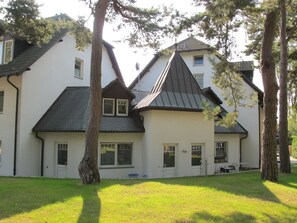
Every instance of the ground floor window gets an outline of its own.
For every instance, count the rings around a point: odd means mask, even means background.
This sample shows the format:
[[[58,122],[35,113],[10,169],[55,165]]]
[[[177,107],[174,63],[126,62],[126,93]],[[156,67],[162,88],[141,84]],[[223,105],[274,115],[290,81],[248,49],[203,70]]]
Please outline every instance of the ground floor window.
[[[216,142],[215,145],[215,163],[223,163],[228,162],[227,144],[227,143],[228,142]]]
[[[201,165],[202,155],[202,144],[192,144],[192,166],[199,166]]]
[[[100,165],[103,166],[119,166],[132,165],[132,143],[101,143],[100,158]]]
[[[64,165],[66,166],[68,162],[68,144],[66,143],[58,143],[57,146],[57,164],[60,165]]]
[[[175,167],[175,145],[164,145],[163,163],[163,166],[166,167]]]

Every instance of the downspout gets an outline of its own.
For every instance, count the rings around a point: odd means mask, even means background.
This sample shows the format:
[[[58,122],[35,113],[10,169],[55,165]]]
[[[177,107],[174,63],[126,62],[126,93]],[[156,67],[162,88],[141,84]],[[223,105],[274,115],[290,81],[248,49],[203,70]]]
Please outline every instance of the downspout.
[[[43,176],[44,164],[44,139],[39,136],[38,137],[38,132],[36,132],[35,137],[41,141],[41,176]]]
[[[242,140],[247,138],[248,137],[248,133],[246,133],[245,136],[244,135],[241,139],[240,137],[240,158],[239,156],[240,160],[239,158],[240,163],[241,163],[242,163]],[[241,168],[241,164],[240,164],[239,166],[239,170]]]
[[[7,81],[14,89],[15,87],[16,93],[16,104],[15,119],[15,123],[14,140],[14,155],[13,172],[14,177],[16,174],[16,165],[17,149],[17,134],[18,120],[19,104],[19,88],[10,81],[10,79],[11,75],[9,76],[7,76]]]

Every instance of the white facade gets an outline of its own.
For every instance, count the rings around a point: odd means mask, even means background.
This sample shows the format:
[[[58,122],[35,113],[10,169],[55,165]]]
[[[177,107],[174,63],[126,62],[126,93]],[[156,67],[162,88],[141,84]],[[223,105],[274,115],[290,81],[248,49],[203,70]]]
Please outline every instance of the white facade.
[[[242,163],[244,163],[245,167],[255,168],[259,168],[260,140],[260,126],[261,124],[260,113],[262,109],[257,103],[252,107],[239,107],[239,116],[238,121],[248,132],[248,137],[242,141]],[[211,61],[219,59],[215,55],[206,50],[201,51],[181,52],[180,54],[184,60],[193,75],[198,74],[203,74],[203,84],[202,88],[211,87],[213,91],[217,94],[222,101],[223,101],[222,91],[215,86],[212,82],[213,74],[212,63]],[[170,55],[161,55],[158,59],[149,69],[145,75],[134,85],[132,90],[136,95],[138,91],[143,93],[145,92],[148,94],[154,85],[169,59]],[[244,87],[247,95],[250,95],[256,91],[244,81]],[[194,65],[194,56],[203,56],[203,65]],[[228,111],[232,111],[234,109],[223,103],[223,107]]]
[[[20,89],[19,96],[19,111],[17,135],[16,175],[25,176],[36,176],[40,175],[40,159],[41,155],[40,142],[31,131],[34,126],[37,122],[67,86],[89,86],[90,78],[90,62],[91,48],[89,47],[82,51],[75,49],[75,40],[73,36],[67,35],[62,39],[64,40],[57,43],[32,65],[29,70],[24,72],[21,76],[12,76],[11,81]],[[0,79],[0,89],[4,91],[4,112],[0,116],[0,135],[2,143],[3,152],[1,159],[0,175],[12,175],[13,167],[14,146],[15,100],[16,90],[8,83],[5,76]],[[117,77],[105,48],[103,48],[103,69],[102,86],[105,86]],[[78,78],[74,77],[74,66],[76,57],[83,61],[83,78]]]

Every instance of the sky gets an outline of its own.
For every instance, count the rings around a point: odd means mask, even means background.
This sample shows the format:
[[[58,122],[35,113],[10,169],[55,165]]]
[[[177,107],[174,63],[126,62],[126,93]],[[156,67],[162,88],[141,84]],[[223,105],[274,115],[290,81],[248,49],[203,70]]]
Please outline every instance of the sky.
[[[114,32],[112,24],[105,23],[104,27],[103,36],[104,40],[105,40],[114,46],[114,51],[125,82],[127,86],[134,80],[138,73],[134,64],[139,63],[140,67],[140,71],[144,68],[149,61],[153,58],[155,51],[150,49],[133,49],[126,43],[118,42],[123,39],[123,34],[120,32]],[[79,15],[89,19],[90,14],[90,10],[84,1],[76,0],[35,0],[37,4],[40,4],[41,17],[49,17],[56,14],[65,13],[74,19],[77,19]],[[197,10],[192,4],[192,0],[138,0],[139,6],[146,7],[166,5],[167,6],[171,5],[183,12],[191,13]],[[242,48],[247,40],[246,34],[244,30],[241,30],[239,36],[241,43],[237,44]],[[254,75],[254,81],[259,88],[263,89],[259,72],[257,70]],[[177,38],[177,42],[187,38],[187,34],[183,34]],[[92,16],[88,22],[87,26],[92,29]],[[164,48],[174,44],[174,40],[164,45]],[[249,57],[244,59],[250,60],[253,58]],[[198,39],[206,42],[202,38],[196,38]]]

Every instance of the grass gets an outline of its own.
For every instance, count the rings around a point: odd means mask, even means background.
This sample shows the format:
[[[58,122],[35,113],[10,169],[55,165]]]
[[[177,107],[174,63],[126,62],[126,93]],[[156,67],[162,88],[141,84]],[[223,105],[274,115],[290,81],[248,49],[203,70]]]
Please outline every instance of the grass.
[[[90,223],[95,222],[173,222],[177,223],[188,222],[290,222],[297,222],[297,166],[294,166],[292,174],[280,174],[280,181],[276,183],[261,181],[259,172],[253,172],[220,176],[196,177],[191,177],[168,179],[140,180],[104,180],[100,185],[82,185],[79,180],[67,179],[29,178],[0,177],[0,222],[86,222]]]

